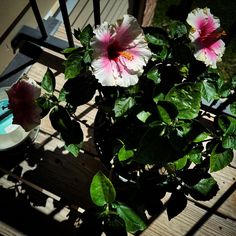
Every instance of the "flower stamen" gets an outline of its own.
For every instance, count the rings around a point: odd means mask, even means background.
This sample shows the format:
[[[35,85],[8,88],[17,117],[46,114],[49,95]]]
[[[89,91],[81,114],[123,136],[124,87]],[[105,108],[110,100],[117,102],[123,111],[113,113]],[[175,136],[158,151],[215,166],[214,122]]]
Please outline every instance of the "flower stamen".
[[[130,61],[132,61],[134,58],[134,56],[130,53],[126,51],[119,51],[118,54],[123,57],[129,60]]]

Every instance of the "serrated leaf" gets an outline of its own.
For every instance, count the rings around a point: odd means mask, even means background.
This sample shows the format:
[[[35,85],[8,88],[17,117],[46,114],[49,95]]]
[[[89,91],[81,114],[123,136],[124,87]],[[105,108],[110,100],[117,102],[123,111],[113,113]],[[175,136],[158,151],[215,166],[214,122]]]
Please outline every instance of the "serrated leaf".
[[[183,192],[178,190],[172,193],[170,198],[167,203],[167,211],[168,219],[170,220],[175,217],[179,214],[186,208],[187,204],[187,199]]]
[[[178,118],[183,119],[193,119],[197,117],[199,113],[201,104],[201,84],[199,83],[196,84],[192,83],[187,83],[183,84],[180,84],[174,87],[170,90],[166,96],[166,100],[172,102],[177,108],[179,112],[178,117]]]
[[[117,203],[116,206],[117,213],[124,221],[126,226],[126,230],[131,233],[135,233],[138,231],[142,231],[147,227],[144,221],[130,208],[126,205],[122,203]]]
[[[130,97],[126,98],[120,98],[115,101],[115,104],[113,110],[115,113],[115,117],[120,117],[125,115],[128,110],[132,108],[135,104],[136,103],[134,98]]]
[[[233,151],[230,149],[225,149],[220,147],[218,143],[213,149],[210,158],[210,171],[213,172],[223,169],[225,167],[230,164],[230,163],[233,159]]]
[[[56,85],[55,77],[52,71],[48,68],[42,80],[41,84],[42,88],[43,88],[49,93],[53,93],[55,89],[55,83]]]
[[[114,202],[114,201],[116,197],[116,192],[114,187],[111,181],[100,171],[93,177],[90,188],[90,195],[93,202],[95,204],[98,206],[104,206],[105,204]]]

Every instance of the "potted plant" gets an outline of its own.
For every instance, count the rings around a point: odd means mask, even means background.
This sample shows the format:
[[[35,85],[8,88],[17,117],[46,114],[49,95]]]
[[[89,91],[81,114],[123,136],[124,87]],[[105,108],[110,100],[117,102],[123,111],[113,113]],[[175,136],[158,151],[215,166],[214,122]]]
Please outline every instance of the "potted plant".
[[[208,200],[215,196],[219,186],[210,173],[219,171],[233,160],[233,151],[236,147],[235,133],[236,129],[235,90],[236,84],[235,77],[226,80],[217,68],[226,47],[222,39],[226,33],[220,28],[219,19],[212,15],[208,8],[201,9],[197,8],[188,14],[186,22],[173,21],[170,25],[162,28],[149,27],[142,29],[133,16],[126,15],[115,24],[104,23],[94,29],[89,25],[82,30],[75,30],[74,35],[82,44],[76,47],[63,50],[66,59],[64,64],[66,81],[58,97],[54,93],[56,81],[49,67],[39,86],[31,79],[21,79],[8,90],[9,106],[13,113],[15,122],[21,125],[27,131],[38,125],[43,117],[48,114],[53,128],[59,132],[67,150],[77,157],[83,142],[83,133],[80,126],[80,121],[75,116],[76,108],[92,100],[99,110],[94,121],[94,138],[99,156],[110,172],[108,177],[100,171],[94,177],[90,187],[91,198],[97,208],[85,211],[82,225],[79,230],[88,230],[96,236],[104,232],[108,235],[126,235],[127,231],[133,233],[146,229],[145,209],[151,216],[163,207],[161,200],[167,192],[171,193],[167,206],[168,217],[171,219],[180,213],[187,205],[187,195],[197,200]],[[218,109],[213,115],[207,109],[207,104],[218,102],[227,98],[226,104],[231,112],[224,113]],[[41,87],[45,92],[40,95]],[[24,99],[25,94],[30,95]]]

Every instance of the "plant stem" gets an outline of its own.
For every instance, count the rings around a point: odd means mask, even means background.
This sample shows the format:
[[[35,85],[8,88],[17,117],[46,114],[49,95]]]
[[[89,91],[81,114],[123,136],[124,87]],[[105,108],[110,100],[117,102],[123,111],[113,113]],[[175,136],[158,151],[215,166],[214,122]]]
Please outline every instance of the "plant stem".
[[[77,118],[75,114],[72,114],[72,117],[77,121],[81,123],[87,127],[88,128],[94,129],[94,127],[87,124],[86,121],[81,120]]]

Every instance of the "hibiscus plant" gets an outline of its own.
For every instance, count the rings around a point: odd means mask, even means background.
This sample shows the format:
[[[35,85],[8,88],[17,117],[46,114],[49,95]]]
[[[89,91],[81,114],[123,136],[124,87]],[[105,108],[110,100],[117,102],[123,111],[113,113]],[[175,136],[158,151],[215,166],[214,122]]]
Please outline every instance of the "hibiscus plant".
[[[9,105],[14,115],[14,122],[20,124],[27,130],[39,124],[41,119],[48,114],[52,125],[60,134],[65,143],[65,148],[75,156],[78,156],[83,143],[83,133],[81,127],[81,121],[77,119],[75,113],[77,108],[91,100],[98,109],[94,124],[94,139],[101,159],[110,171],[110,179],[99,171],[93,178],[90,190],[91,198],[97,208],[84,212],[82,230],[87,229],[95,235],[100,235],[103,231],[108,235],[126,235],[126,230],[133,233],[146,228],[147,213],[151,216],[163,207],[162,199],[168,191],[170,195],[167,205],[167,213],[170,220],[178,214],[187,206],[187,196],[202,201],[210,199],[215,196],[219,188],[211,173],[218,171],[230,164],[233,158],[233,151],[236,147],[236,102],[231,98],[235,98],[236,77],[225,79],[217,68],[225,50],[224,37],[226,33],[221,29],[219,19],[211,14],[208,8],[201,9],[197,8],[190,12],[185,22],[174,21],[169,25],[162,28],[152,27],[141,28],[134,16],[126,15],[114,24],[105,22],[94,29],[89,25],[82,30],[74,30],[74,36],[80,41],[81,45],[63,50],[66,59],[64,63],[66,81],[58,96],[54,94],[56,81],[49,67],[40,85],[25,77],[12,86],[7,92],[9,97]],[[216,104],[224,98],[228,99],[218,107],[227,107],[227,113],[207,105]],[[45,92],[40,95],[41,87]]]

